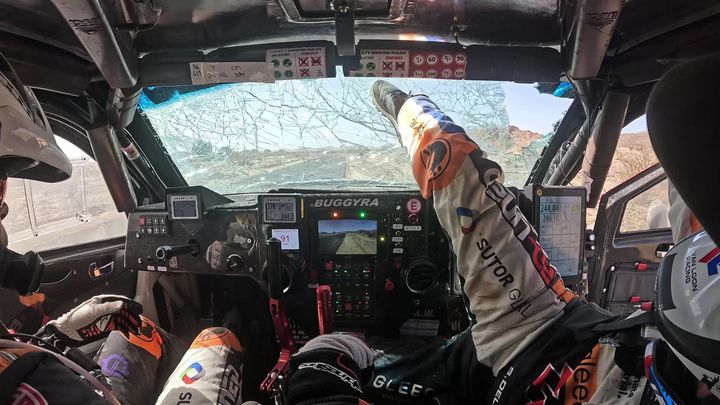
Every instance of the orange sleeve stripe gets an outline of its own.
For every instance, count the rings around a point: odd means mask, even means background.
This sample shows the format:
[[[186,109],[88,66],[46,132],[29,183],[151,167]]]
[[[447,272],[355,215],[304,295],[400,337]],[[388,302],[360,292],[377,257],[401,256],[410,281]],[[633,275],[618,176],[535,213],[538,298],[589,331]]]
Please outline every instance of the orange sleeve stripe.
[[[479,149],[475,143],[467,139],[465,133],[457,133],[449,134],[437,128],[432,128],[424,131],[420,139],[413,161],[413,174],[423,196],[429,199],[434,190],[442,189],[450,185],[467,156],[472,152]]]

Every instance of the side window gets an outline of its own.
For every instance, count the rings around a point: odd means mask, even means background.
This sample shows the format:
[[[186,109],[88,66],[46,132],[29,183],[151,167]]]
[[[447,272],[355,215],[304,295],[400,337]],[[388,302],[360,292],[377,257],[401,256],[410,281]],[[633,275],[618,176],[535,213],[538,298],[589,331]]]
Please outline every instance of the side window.
[[[670,206],[668,198],[668,181],[664,180],[627,202],[620,225],[620,233],[628,233],[659,229],[670,228],[670,223],[668,215]]]
[[[650,142],[646,126],[646,119],[643,115],[624,127],[619,138],[617,147],[603,187],[603,194],[636,175],[656,163],[657,158]],[[593,229],[597,213],[597,208],[588,208],[587,213],[587,227]],[[576,185],[582,185],[582,179],[577,175],[571,184]],[[626,208],[626,212],[631,208],[632,200]],[[640,204],[640,197],[638,195],[636,204]],[[667,193],[663,199],[667,203]],[[667,191],[667,185],[664,190]]]
[[[7,202],[10,214],[2,221],[8,233],[9,247],[21,254],[30,250],[41,251],[81,244],[122,236],[126,232],[127,219],[124,213],[118,213],[97,164],[92,158],[70,143],[56,137],[59,145],[73,162],[73,173],[69,179],[58,183],[47,183],[17,179],[9,179]]]

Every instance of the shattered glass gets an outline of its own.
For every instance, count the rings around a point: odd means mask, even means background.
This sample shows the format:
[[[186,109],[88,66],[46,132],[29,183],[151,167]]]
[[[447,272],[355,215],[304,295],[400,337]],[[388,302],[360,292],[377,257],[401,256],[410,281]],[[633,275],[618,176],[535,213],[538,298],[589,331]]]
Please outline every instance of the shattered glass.
[[[370,95],[373,78],[339,78],[281,81],[272,84],[256,83],[226,84],[170,96],[169,100],[153,102],[151,93],[146,91],[141,98],[141,106],[182,174],[191,185],[203,185],[223,194],[262,192],[272,189],[289,188],[336,190],[416,189],[407,155],[400,145],[393,127],[373,106]],[[551,135],[527,131],[511,125],[507,112],[505,92],[500,82],[400,79],[389,79],[393,84],[414,94],[427,94],[487,152],[489,157],[502,165],[506,174],[506,184],[521,186]],[[561,117],[546,117],[550,124]]]

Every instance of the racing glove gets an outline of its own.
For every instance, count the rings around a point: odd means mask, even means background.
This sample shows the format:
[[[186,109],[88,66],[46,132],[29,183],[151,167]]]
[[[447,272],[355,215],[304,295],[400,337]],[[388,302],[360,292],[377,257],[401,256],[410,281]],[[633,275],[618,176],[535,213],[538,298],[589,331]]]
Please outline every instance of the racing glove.
[[[57,347],[61,345],[69,347],[74,347],[93,342],[105,337],[115,330],[120,332],[127,337],[129,333],[136,334],[141,323],[140,316],[143,308],[141,304],[126,297],[118,295],[100,295],[91,298],[71,310],[57,319],[49,322],[35,334]]]
[[[362,398],[362,388],[367,377],[370,373],[375,354],[362,340],[350,335],[340,334],[320,335],[311,340],[292,357],[283,387],[284,394],[290,404],[358,404],[358,399]]]

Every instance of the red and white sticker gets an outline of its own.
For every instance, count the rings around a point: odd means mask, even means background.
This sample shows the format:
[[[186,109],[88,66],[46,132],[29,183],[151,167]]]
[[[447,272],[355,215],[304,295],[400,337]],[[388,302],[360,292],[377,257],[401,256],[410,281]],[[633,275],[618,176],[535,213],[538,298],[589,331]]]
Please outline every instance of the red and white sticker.
[[[408,77],[409,65],[409,50],[361,50],[360,61],[361,66],[359,70],[349,72],[349,77]]]
[[[411,51],[410,56],[412,61],[409,73],[410,77],[423,78],[432,78],[461,80],[465,78],[466,70],[466,55],[464,51]]]
[[[271,63],[273,76],[275,80],[283,80],[321,78],[327,77],[327,72],[326,51],[324,47],[310,47],[305,48],[270,49],[266,53],[266,62]]]
[[[422,208],[422,202],[418,199],[414,198],[407,200],[406,207],[407,211],[412,214],[416,214],[420,212]]]

